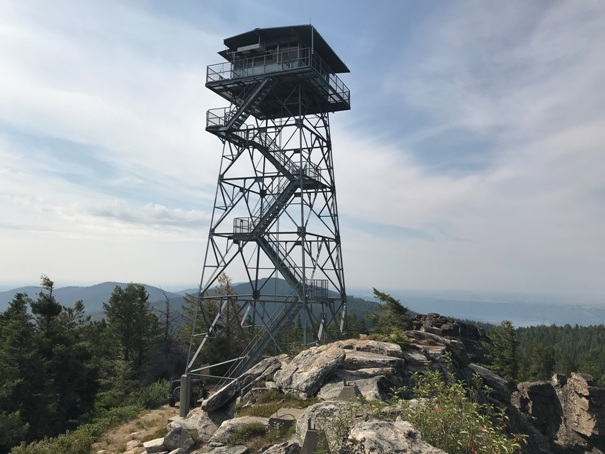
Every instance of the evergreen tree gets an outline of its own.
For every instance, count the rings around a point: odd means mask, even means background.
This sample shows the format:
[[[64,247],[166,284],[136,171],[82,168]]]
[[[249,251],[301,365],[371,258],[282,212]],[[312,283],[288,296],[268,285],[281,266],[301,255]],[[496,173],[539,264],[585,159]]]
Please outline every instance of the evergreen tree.
[[[155,348],[153,356],[158,359],[152,365],[155,371],[153,375],[163,378],[170,378],[179,375],[185,370],[186,352],[183,347],[189,343],[183,343],[181,339],[178,324],[179,315],[173,312],[171,299],[164,292],[164,304],[162,310],[156,310],[159,314],[158,322],[161,328],[161,337]]]
[[[594,351],[589,351],[582,355],[579,360],[578,371],[579,372],[591,375],[597,382],[603,383],[603,374],[602,369],[599,368],[598,363],[599,363],[597,355]]]
[[[97,367],[92,355],[87,331],[90,321],[84,317],[84,305],[80,301],[72,308],[63,307],[53,296],[54,283],[47,276],[42,276],[43,290],[35,301],[23,294],[17,294],[5,312],[0,315],[0,425],[3,429],[0,439],[0,452],[7,452],[10,446],[20,441],[31,441],[56,434],[75,427],[81,417],[92,409],[98,384],[96,377]]]
[[[374,297],[382,302],[382,304],[377,313],[371,314],[369,318],[372,323],[372,333],[388,335],[406,330],[411,328],[411,322],[407,308],[389,294],[381,292],[374,288]]]
[[[554,371],[557,373],[561,373],[570,376],[571,372],[577,370],[577,366],[571,357],[567,352],[562,352],[559,356],[555,356],[555,362]]]
[[[519,371],[519,381],[532,381],[547,380],[551,378],[554,372],[555,362],[555,356],[552,346],[535,343],[525,348],[524,352],[520,361],[521,367]]]
[[[108,333],[115,346],[119,359],[130,365],[134,378],[143,379],[146,374],[151,346],[158,340],[160,329],[157,317],[153,313],[148,300],[149,296],[143,285],[131,283],[124,288],[116,286],[108,302],[103,304],[107,323]]]
[[[492,341],[492,345],[486,345],[487,354],[487,358],[490,363],[488,367],[501,375],[512,385],[516,382],[518,373],[518,356],[517,352],[518,344],[515,331],[511,321],[505,319],[498,328],[496,326],[490,335]]]
[[[78,418],[90,411],[93,407],[98,387],[98,367],[93,359],[90,345],[93,341],[87,334],[91,319],[84,317],[84,305],[80,300],[71,308],[63,307],[53,296],[54,284],[49,278],[43,275],[42,280],[43,291],[39,295],[37,300],[32,302],[31,306],[36,325],[35,346],[41,358],[39,369],[45,377],[38,385],[41,395],[37,398],[43,407],[39,413],[44,415],[44,423],[32,424],[32,429],[38,432],[36,438],[46,435],[54,435],[74,427],[77,423]]]
[[[355,314],[346,314],[346,325],[348,329],[347,334],[349,338],[358,338],[362,334],[368,334],[368,328],[365,319],[361,317],[359,317]]]
[[[24,294],[18,293],[10,304],[8,309],[0,315],[0,428],[0,453],[7,453],[10,448],[22,440],[32,439],[28,437],[29,429],[29,422],[37,411],[37,403],[35,399],[38,388],[35,381],[38,377],[36,373],[39,363],[34,344],[34,325],[31,316],[28,312],[29,298]]]
[[[218,336],[213,340],[204,360],[212,364],[221,362],[239,357],[247,346],[252,337],[251,330],[242,328],[240,317],[237,316],[238,310],[237,294],[233,288],[230,277],[223,272],[218,278],[218,284],[214,290],[215,294],[219,299],[218,303],[223,307]],[[226,364],[219,367],[213,372],[220,376],[228,370],[231,364]]]
[[[237,294],[233,288],[230,277],[223,272],[217,279],[217,285],[213,290],[213,295],[202,298],[201,302],[208,316],[208,322],[214,320],[222,307],[221,316],[204,347],[203,356],[198,359],[203,364],[216,364],[240,356],[253,336],[253,331],[247,328],[242,327],[241,320],[238,315],[239,309]],[[186,295],[182,314],[185,322],[180,332],[180,336],[183,341],[190,342],[193,327],[196,333],[207,332],[209,328],[198,307],[200,303],[195,295]],[[213,369],[213,374],[220,375],[226,372],[232,364],[226,364]],[[191,355],[197,348],[204,338],[200,336],[191,343]]]
[[[207,331],[208,327],[206,322],[199,308],[200,301],[196,295],[190,294],[186,294],[184,298],[184,302],[180,313],[183,323],[178,333],[178,337],[181,342],[190,349],[189,355],[191,356],[196,351],[203,339],[202,336],[191,337],[193,333],[202,333]],[[215,317],[218,312],[218,306],[214,300],[206,299],[202,299],[201,303],[209,315],[210,322]],[[202,362],[209,363],[208,358],[204,357]]]

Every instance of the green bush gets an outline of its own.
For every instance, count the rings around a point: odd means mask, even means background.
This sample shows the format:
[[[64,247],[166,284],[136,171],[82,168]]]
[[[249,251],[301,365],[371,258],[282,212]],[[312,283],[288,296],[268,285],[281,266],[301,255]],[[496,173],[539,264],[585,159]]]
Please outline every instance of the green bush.
[[[104,415],[96,420],[94,423],[81,425],[74,431],[65,433],[53,438],[49,438],[26,445],[17,446],[11,450],[11,454],[89,454],[92,444],[97,441],[101,434],[107,430],[125,421],[132,419],[141,411],[141,407],[130,406],[117,408],[106,411]]]
[[[233,436],[229,442],[229,446],[244,445],[250,442],[253,438],[258,437],[265,437],[268,431],[268,427],[259,422],[253,422],[240,427],[239,429]]]
[[[331,452],[338,452],[355,422],[375,419],[386,420],[394,420],[398,417],[411,423],[420,433],[426,442],[450,454],[476,454],[480,453],[497,454],[507,454],[519,451],[526,436],[515,434],[508,436],[506,432],[507,417],[503,411],[496,410],[493,406],[480,403],[469,395],[478,396],[477,384],[473,387],[467,387],[463,382],[456,380],[452,372],[428,371],[415,375],[415,386],[405,391],[412,393],[418,400],[408,401],[395,397],[388,403],[367,402],[362,399],[350,405],[348,409],[337,414],[318,419],[318,425],[327,435]]]
[[[166,404],[168,392],[170,388],[170,384],[168,380],[160,380],[160,381],[153,383],[137,392],[132,394],[128,399],[131,404],[139,406],[146,409],[154,409]]]
[[[385,333],[373,333],[367,336],[367,339],[377,341],[393,343],[398,345],[404,350],[411,348],[411,342],[405,334],[399,330],[394,330],[387,334]]]
[[[525,436],[514,434],[509,438],[506,434],[507,417],[504,410],[497,410],[492,405],[481,404],[468,396],[474,393],[463,382],[456,380],[452,372],[427,371],[415,376],[416,383],[412,391],[415,396],[422,399],[414,404],[404,401],[400,414],[401,418],[411,423],[421,434],[425,441],[451,454],[483,453],[498,454],[512,453],[520,450]]]
[[[11,454],[89,454],[92,444],[96,442],[104,432],[124,422],[132,419],[144,409],[156,408],[165,403],[167,392],[169,388],[168,382],[164,380],[152,384],[129,396],[123,402],[124,406],[107,409],[98,408],[94,422],[81,425],[75,430],[58,436],[15,447],[11,450]]]
[[[239,402],[236,406],[236,411],[238,416],[252,416],[269,417],[282,408],[305,408],[318,402],[317,398],[311,398],[304,400],[299,399],[292,395],[275,390],[269,390],[259,394],[251,399]],[[253,405],[247,405],[251,403]]]

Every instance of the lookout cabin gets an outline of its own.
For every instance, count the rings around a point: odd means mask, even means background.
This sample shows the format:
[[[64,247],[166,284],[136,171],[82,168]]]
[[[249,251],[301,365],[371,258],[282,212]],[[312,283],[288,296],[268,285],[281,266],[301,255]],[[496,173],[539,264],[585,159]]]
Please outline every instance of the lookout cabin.
[[[337,75],[349,72],[348,68],[312,25],[293,26],[257,29],[223,40],[226,48],[218,53],[227,61],[208,66],[207,71],[206,86],[233,104],[242,105],[254,90],[267,90],[267,96],[255,97],[260,100],[251,114],[260,119],[269,119],[289,116],[325,113],[350,109],[350,91]],[[211,116],[207,125],[211,126]]]

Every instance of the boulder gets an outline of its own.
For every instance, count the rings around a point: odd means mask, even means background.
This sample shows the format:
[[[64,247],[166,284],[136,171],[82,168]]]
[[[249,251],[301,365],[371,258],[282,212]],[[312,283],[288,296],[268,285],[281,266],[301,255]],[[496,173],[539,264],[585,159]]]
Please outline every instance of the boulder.
[[[361,422],[355,424],[351,430],[347,439],[343,444],[340,453],[393,453],[436,454],[446,454],[445,452],[423,441],[419,432],[415,430],[411,424],[405,421],[397,420],[394,422],[374,420],[373,421]]]
[[[382,354],[357,350],[345,350],[345,358],[341,367],[347,370],[353,370],[373,368],[375,369],[392,368],[397,369],[402,368],[404,364],[404,360],[399,357],[387,356]]]
[[[408,365],[426,367],[430,362],[427,357],[423,352],[419,350],[410,349],[403,351],[403,357]]]
[[[190,451],[188,449],[182,448],[178,448],[176,449],[171,451],[167,454],[186,454]]]
[[[345,351],[337,345],[333,344],[330,344],[317,347],[313,347],[300,353],[288,364],[284,366],[274,374],[274,378],[275,382],[284,392],[296,395],[300,398],[307,398],[315,395],[326,379],[335,369],[342,365],[345,359]]]
[[[605,452],[605,389],[597,384],[590,375],[572,373],[570,378],[560,375],[555,375],[551,381],[531,382],[519,383],[517,391],[512,394],[511,402],[515,409],[527,418],[532,428],[536,429],[554,445],[557,451],[565,452],[592,453]]]
[[[325,431],[328,438],[334,436],[334,425],[341,419],[347,419],[347,412],[350,413],[350,403],[338,401],[325,401],[309,406],[297,421],[296,426],[296,433],[302,443],[304,441],[306,433],[309,427],[320,429]]]
[[[563,398],[562,406],[567,427],[575,432],[588,437],[601,437],[605,436],[605,389],[597,384],[590,375],[576,373],[572,373],[565,386],[562,387],[560,396]]]
[[[192,434],[195,439],[204,443],[208,441],[224,421],[230,419],[230,415],[223,412],[204,412],[198,407],[190,412],[186,418],[183,418],[176,416],[170,419],[168,425],[168,430],[171,430],[177,427],[182,427]]]
[[[481,328],[469,323],[465,323],[436,313],[432,313],[424,315],[418,315],[411,321],[415,330],[428,332],[443,337],[459,339],[464,345],[465,351],[470,361],[481,361],[485,359],[485,352],[484,345],[490,343],[490,339]]]
[[[346,384],[355,385],[365,400],[379,400],[383,401],[389,399],[388,391],[394,385],[382,375],[374,376],[370,378],[360,378],[352,376],[347,376],[339,373],[338,375],[332,378],[326,383],[322,387],[318,393],[317,397],[323,400],[336,400]]]
[[[293,441],[288,441],[286,442],[280,443],[269,448],[263,451],[263,454],[301,454],[301,445]]]
[[[562,410],[554,388],[550,382],[546,381],[541,381],[537,382],[525,382],[518,384],[517,389],[519,391],[514,394],[514,404],[521,412],[531,417],[532,423],[541,433],[548,437],[554,437],[558,431],[561,424],[562,414]]]
[[[348,339],[339,341],[332,344],[346,350],[353,350],[367,352],[392,357],[403,358],[403,353],[401,348],[399,345],[391,343],[364,339]]]
[[[158,438],[143,443],[143,447],[145,448],[146,453],[150,454],[163,452],[166,451],[164,447],[164,438]]]
[[[230,447],[222,446],[224,447],[219,447],[210,451],[213,454],[250,454],[250,449],[245,446],[241,445],[237,445],[237,446]]]
[[[164,445],[167,450],[170,451],[176,450],[180,448],[187,450],[194,444],[194,440],[189,433],[184,427],[180,426],[181,427],[176,427],[169,431],[167,435],[164,438]]]
[[[259,423],[268,427],[268,418],[260,417],[244,416],[223,422],[217,431],[212,436],[208,442],[208,447],[213,449],[227,445],[235,433],[239,432],[243,427],[253,423]]]
[[[235,380],[232,381],[203,401],[201,407],[204,411],[209,412],[216,411],[239,396],[242,390],[248,387],[253,383],[277,371],[281,366],[281,361],[279,357],[271,357],[263,360],[254,366]]]
[[[489,387],[492,391],[491,397],[500,402],[509,402],[511,397],[511,393],[506,380],[495,373],[477,364],[469,364],[468,367],[472,373],[477,374],[482,379],[483,383]]]

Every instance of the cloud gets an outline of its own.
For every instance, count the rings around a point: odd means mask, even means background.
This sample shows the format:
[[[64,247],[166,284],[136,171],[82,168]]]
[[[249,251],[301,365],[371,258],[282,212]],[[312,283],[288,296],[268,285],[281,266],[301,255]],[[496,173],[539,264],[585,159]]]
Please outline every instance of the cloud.
[[[404,44],[399,68],[386,77],[387,89],[399,95],[402,105],[430,120],[425,127],[406,136],[398,144],[347,131],[348,140],[334,133],[341,211],[361,219],[431,234],[432,242],[408,235],[381,235],[378,230],[352,223],[346,256],[364,257],[364,265],[375,255],[374,275],[379,285],[415,288],[466,289],[471,288],[531,291],[551,290],[568,294],[584,291],[597,293],[605,290],[594,278],[605,269],[605,251],[601,232],[605,227],[602,171],[605,167],[605,158],[599,145],[604,141],[605,99],[600,93],[605,70],[597,43],[605,43],[605,30],[600,26],[605,18],[604,6],[594,3],[578,5],[558,2],[541,7],[500,4],[486,9],[475,3],[454,3],[416,30],[410,52]],[[465,171],[457,171],[446,154],[452,152]],[[362,279],[364,268],[354,265],[354,279]],[[482,153],[486,154],[480,166],[471,164]],[[426,156],[428,139],[434,149]],[[462,144],[453,134],[466,138]]]
[[[203,88],[206,61],[211,51],[207,43],[218,42],[218,36],[211,39],[202,31],[117,4],[111,4],[111,8],[97,8],[94,3],[82,3],[75,7],[74,15],[56,15],[57,22],[50,21],[46,9],[8,12],[12,25],[5,29],[0,47],[0,62],[4,68],[0,93],[0,118],[15,128],[51,138],[56,137],[104,150],[103,160],[109,165],[149,182],[161,179],[173,189],[189,186],[189,190],[199,189],[199,185],[191,183],[197,176],[204,180],[215,173],[199,162],[207,161],[217,168],[219,154],[214,143],[203,133],[203,112],[210,96]],[[168,52],[169,47],[186,51]]]
[[[204,131],[204,111],[227,103],[204,88],[205,66],[216,62],[223,38],[257,27],[300,22],[300,12],[316,8],[318,29],[353,70],[342,78],[352,89],[353,110],[334,115],[331,120],[346,275],[349,285],[397,288],[578,291],[602,292],[605,255],[602,233],[605,229],[605,185],[602,179],[605,105],[601,87],[605,72],[600,49],[605,45],[605,7],[599,2],[508,2],[488,5],[478,2],[383,6],[346,3],[352,14],[338,17],[345,3],[268,3],[225,2],[212,8],[195,2],[138,4],[109,1],[104,3],[59,1],[50,6],[43,1],[0,3],[0,160],[0,247],[11,260],[0,262],[13,278],[44,272],[56,279],[84,279],[93,272],[103,280],[194,281],[199,273],[221,155],[221,142]],[[159,262],[179,265],[154,267]]]

